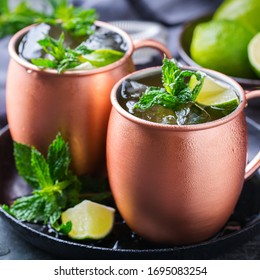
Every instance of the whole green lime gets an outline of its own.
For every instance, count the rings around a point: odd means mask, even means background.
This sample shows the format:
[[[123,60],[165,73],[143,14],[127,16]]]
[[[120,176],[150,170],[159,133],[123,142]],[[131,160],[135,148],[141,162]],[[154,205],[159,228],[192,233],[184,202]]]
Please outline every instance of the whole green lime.
[[[254,78],[255,75],[251,68],[247,53],[247,48],[248,44],[254,35],[254,33],[248,30],[244,25],[237,21],[223,20],[211,20],[211,21],[199,24],[195,27],[190,48],[191,57],[196,63],[203,67],[213,69],[231,76],[247,78]]]
[[[216,19],[220,19],[239,20],[249,28],[256,32],[260,31],[260,15],[259,17],[260,9],[260,1],[258,0],[226,0],[219,6],[215,13],[213,18]]]
[[[248,54],[249,60],[251,64],[252,68],[258,77],[259,79],[260,77],[260,32],[257,34],[256,34],[250,42],[248,46]]]

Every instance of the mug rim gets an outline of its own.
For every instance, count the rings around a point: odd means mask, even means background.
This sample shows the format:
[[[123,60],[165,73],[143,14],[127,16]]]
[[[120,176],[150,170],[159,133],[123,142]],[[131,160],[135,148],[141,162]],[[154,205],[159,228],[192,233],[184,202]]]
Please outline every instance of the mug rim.
[[[161,66],[147,68],[133,72],[124,77],[117,82],[112,89],[110,98],[113,108],[115,108],[117,112],[125,118],[134,123],[155,129],[167,130],[190,131],[195,131],[207,129],[218,126],[222,125],[232,120],[245,110],[244,109],[247,105],[247,103],[244,90],[235,80],[228,76],[217,71],[205,68],[188,66],[181,66],[182,69],[204,72],[212,77],[231,85],[238,95],[240,102],[237,108],[232,112],[226,116],[219,119],[204,123],[199,124],[185,125],[179,125],[165,124],[153,122],[148,121],[135,116],[131,114],[127,111],[119,104],[118,99],[118,90],[124,81],[128,79],[138,80],[156,74],[161,73]]]
[[[106,22],[96,20],[94,24],[99,27],[103,27],[112,31],[120,35],[127,44],[128,46],[127,50],[122,58],[108,65],[101,67],[92,69],[82,70],[68,70],[62,73],[63,74],[58,74],[57,70],[53,69],[41,69],[35,65],[29,62],[23,58],[19,56],[16,50],[17,48],[17,44],[28,31],[33,27],[40,24],[39,23],[30,25],[20,30],[13,35],[10,40],[8,46],[8,51],[11,58],[20,65],[29,70],[40,73],[45,74],[64,76],[75,76],[90,75],[99,73],[103,73],[114,69],[121,66],[123,64],[131,57],[134,51],[134,46],[133,41],[129,35],[123,30],[118,27],[113,25]]]

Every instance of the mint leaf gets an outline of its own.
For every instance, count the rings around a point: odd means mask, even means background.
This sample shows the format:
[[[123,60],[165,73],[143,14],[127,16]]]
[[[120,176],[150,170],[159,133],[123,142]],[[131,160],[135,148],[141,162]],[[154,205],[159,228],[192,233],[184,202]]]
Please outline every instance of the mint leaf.
[[[8,0],[0,0],[0,15],[3,14],[9,13],[9,9]]]
[[[32,148],[31,151],[31,168],[33,169],[34,175],[38,182],[41,188],[49,187],[49,186],[53,185],[53,182],[51,178],[50,173],[49,167],[46,160],[40,152],[34,148]]]
[[[18,198],[10,206],[2,205],[2,209],[19,220],[34,223],[39,223],[50,224],[56,230],[64,234],[68,234],[72,226],[71,222],[64,224],[60,224],[61,213],[68,208],[73,207],[85,198],[100,202],[108,199],[112,196],[109,188],[108,181],[101,178],[86,176],[79,178],[69,169],[71,158],[68,144],[59,132],[48,148],[48,151],[46,159],[36,148],[14,142],[14,147],[16,164],[19,168],[18,172],[24,178],[33,178],[32,182],[36,183],[37,186],[30,195]],[[82,193],[82,184],[86,186],[88,193]]]
[[[65,9],[68,5],[68,0],[48,0],[48,1],[52,7],[53,9],[54,10],[55,10],[60,7],[65,7]]]
[[[29,25],[34,23],[40,19],[45,17],[47,16],[43,13],[39,12],[30,8],[26,1],[22,1],[12,10],[9,9],[9,1],[7,1],[1,0],[0,7],[0,38],[16,33],[19,30]]]
[[[50,223],[54,227],[60,218],[62,211],[79,203],[80,199],[81,183],[76,175],[75,176],[69,168],[71,158],[68,144],[65,142],[60,133],[59,133],[49,147],[48,152],[47,159],[36,149],[20,143],[14,142],[14,150],[16,165],[19,173],[29,184],[33,183],[35,188],[30,195],[16,199],[10,207],[4,205],[3,209],[21,221]]]
[[[168,108],[172,108],[176,105],[177,99],[176,97],[167,93],[164,88],[151,87],[147,88],[146,92],[141,96],[139,101],[134,105],[133,109],[147,110],[148,109],[155,105],[160,105]]]
[[[28,146],[20,143],[14,142],[14,155],[16,167],[18,171],[19,174],[26,180],[28,184],[34,188],[38,188],[39,184],[37,178],[35,177],[34,170],[31,165],[31,148]]]
[[[62,28],[64,29],[73,35],[77,37],[93,34],[94,33],[93,24],[96,19],[97,19],[97,15],[95,9],[91,9],[85,10],[81,8],[66,4],[66,6],[63,2],[61,5],[57,6],[54,12],[54,17],[60,19]]]
[[[195,101],[198,95],[203,84],[204,79],[204,75],[202,73],[189,70],[182,70],[176,65],[175,61],[164,58],[162,68],[162,80],[164,88],[152,87],[148,87],[137,103],[134,105],[133,109],[147,110],[149,108],[155,105],[159,105],[173,110],[179,107],[180,105]],[[195,74],[197,81],[196,87],[192,88],[189,85],[189,79]]]
[[[2,207],[2,209],[6,212],[11,215],[10,208],[8,205],[4,204],[0,206]]]
[[[77,66],[83,62],[86,62],[82,58],[81,54],[83,51],[83,47],[80,48],[79,52],[72,50],[68,48],[65,48],[64,43],[64,34],[63,32],[57,40],[47,35],[44,39],[37,41],[41,46],[45,52],[53,57],[53,59],[46,58],[32,59],[31,62],[37,66],[41,68],[48,68],[57,69],[58,73],[61,73],[66,70],[73,68]]]
[[[86,47],[83,43],[74,49],[66,48],[64,45],[64,34],[63,32],[57,40],[47,35],[44,39],[37,41],[42,47],[45,52],[53,57],[53,60],[46,58],[32,59],[31,62],[37,66],[41,68],[48,68],[57,69],[58,73],[61,73],[67,70],[72,69],[78,66],[83,63],[88,62],[95,67],[102,67],[112,63],[118,60],[124,56],[124,53],[119,51],[109,49],[91,50]]]
[[[26,196],[16,199],[12,206],[10,207],[9,212],[13,215],[18,219],[24,221],[33,221],[35,220],[36,222],[42,219],[42,210],[44,201],[42,201],[42,199],[39,195],[36,195],[32,196]]]
[[[174,86],[174,82],[176,78],[180,73],[180,70],[176,64],[172,61],[164,57],[163,61],[162,70],[162,77],[163,85],[166,90],[168,93],[172,93],[173,88]]]
[[[97,17],[96,11],[93,9],[86,9],[70,5],[68,0],[44,0],[38,1],[43,5],[38,5],[42,8],[38,10],[30,8],[28,1],[22,0],[14,9],[9,10],[9,0],[0,0],[0,38],[16,33],[19,30],[31,24],[44,22],[55,25],[61,25],[62,28],[67,31],[73,36],[86,36],[94,33],[93,25]]]
[[[51,179],[52,177],[53,182],[55,182],[59,180],[65,180],[67,175],[68,175],[68,171],[71,159],[70,157],[69,146],[63,139],[60,133],[56,136],[56,138],[55,139],[49,147],[48,152],[47,158],[47,162],[49,167],[50,173]]]
[[[66,235],[71,231],[72,227],[72,223],[73,222],[69,221],[68,222],[64,224],[65,223],[59,224],[57,223],[52,226],[56,229],[55,230]]]
[[[38,59],[32,59],[31,61],[32,63],[40,68],[44,68],[45,70],[45,68],[56,69],[57,67],[57,65],[55,61],[48,59],[40,58],[36,58]]]
[[[61,211],[60,207],[58,204],[57,197],[51,193],[46,193],[44,194],[40,192],[36,192],[32,194],[34,195],[26,196],[17,199],[10,208],[9,212],[18,219],[23,221],[34,222],[42,222],[46,224],[54,215],[56,221],[60,217]]]
[[[64,41],[65,37],[64,33],[61,33],[60,37],[56,40],[51,37],[47,35],[44,39],[39,40],[38,43],[43,49],[46,53],[52,55],[55,60],[59,61],[63,59],[65,55],[66,49],[64,46]]]

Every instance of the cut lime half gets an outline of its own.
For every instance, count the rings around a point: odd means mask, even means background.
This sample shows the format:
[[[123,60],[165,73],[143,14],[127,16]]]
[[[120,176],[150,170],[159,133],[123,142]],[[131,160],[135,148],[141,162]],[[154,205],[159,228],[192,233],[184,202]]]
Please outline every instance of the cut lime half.
[[[203,84],[201,89],[195,101],[199,104],[203,105],[204,106],[212,106],[221,108],[226,109],[235,108],[239,105],[239,100],[235,92],[232,88],[231,86],[221,83],[208,76],[205,76]],[[194,75],[193,75],[190,80],[189,87],[194,88],[197,82],[196,76]]]
[[[251,65],[257,76],[260,78],[260,32],[253,37],[248,46],[248,57]]]
[[[114,217],[115,209],[110,207],[87,200],[86,199],[72,208],[70,208],[63,212],[61,216],[62,223],[66,223],[70,221],[72,222],[72,228],[68,235],[74,239],[99,239],[103,238],[109,234],[113,227],[114,221]]]

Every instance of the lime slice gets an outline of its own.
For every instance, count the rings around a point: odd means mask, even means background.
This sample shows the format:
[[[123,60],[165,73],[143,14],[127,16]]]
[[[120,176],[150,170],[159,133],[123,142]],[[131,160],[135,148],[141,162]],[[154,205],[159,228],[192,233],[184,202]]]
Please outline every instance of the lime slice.
[[[102,67],[113,63],[120,59],[124,56],[124,53],[120,51],[108,49],[99,49],[94,51],[89,54],[83,55],[84,58],[95,67]]]
[[[205,76],[204,80],[203,85],[195,101],[200,104],[206,106],[212,106],[222,108],[228,108],[226,109],[234,108],[238,106],[239,102],[238,98],[234,90],[229,86],[225,84],[219,82],[215,80],[208,76]],[[196,76],[192,74],[189,84],[190,88],[194,88],[197,82]]]
[[[74,239],[84,239],[88,238],[93,239],[99,239],[103,238],[111,232],[114,222],[114,217],[115,209],[110,207],[93,202],[88,200],[84,200],[72,208],[70,208],[63,212],[61,216],[62,223],[66,223],[70,221],[72,222],[72,228],[68,235]]]
[[[248,46],[248,55],[250,63],[253,69],[259,78],[260,78],[260,33],[257,33],[250,42]]]
[[[69,69],[70,71],[83,70],[88,70],[97,68],[95,67],[91,64],[91,63],[87,61],[88,62],[85,62],[73,68]]]

